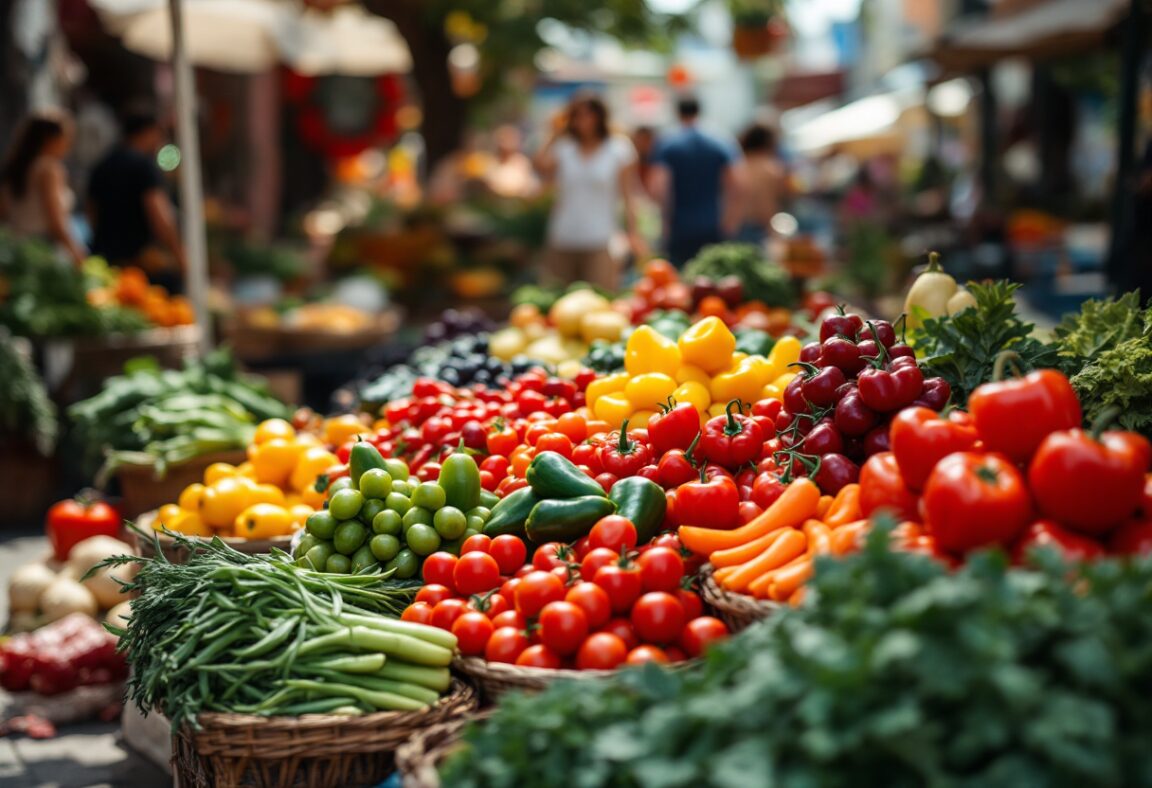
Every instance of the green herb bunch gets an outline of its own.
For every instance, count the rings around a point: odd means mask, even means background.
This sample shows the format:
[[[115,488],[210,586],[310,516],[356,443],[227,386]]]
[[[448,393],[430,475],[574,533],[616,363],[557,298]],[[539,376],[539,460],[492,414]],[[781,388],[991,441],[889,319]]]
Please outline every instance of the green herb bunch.
[[[508,696],[489,720],[466,731],[466,745],[443,767],[444,784],[458,788],[554,786],[642,786],[646,788],[794,786],[1123,786],[1152,784],[1152,761],[1146,755],[1152,731],[1152,705],[1146,702],[1152,679],[1152,559],[1101,561],[1074,569],[1049,553],[1034,556],[1031,569],[1010,569],[1002,554],[979,554],[955,572],[928,557],[889,551],[887,535],[878,530],[857,556],[820,560],[805,606],[779,614],[713,649],[699,669],[670,671],[651,665],[605,680],[558,683],[537,696]]]
[[[19,352],[16,344],[4,329],[0,327],[0,379],[5,383],[0,388],[0,436],[22,436],[31,440],[42,455],[49,456],[54,449],[59,429],[56,409],[49,397],[44,384],[29,359]]]

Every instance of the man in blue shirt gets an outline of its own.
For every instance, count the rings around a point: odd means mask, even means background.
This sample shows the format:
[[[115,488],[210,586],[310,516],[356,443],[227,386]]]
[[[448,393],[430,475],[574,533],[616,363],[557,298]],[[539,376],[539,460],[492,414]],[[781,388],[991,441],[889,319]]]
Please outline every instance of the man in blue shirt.
[[[666,218],[667,222],[666,239],[668,259],[680,268],[706,245],[721,242],[728,233],[722,217],[726,196],[731,200],[734,190],[732,165],[739,156],[734,146],[699,129],[696,124],[700,110],[699,101],[693,97],[683,97],[677,107],[681,128],[662,140],[653,154],[653,162],[667,171]]]

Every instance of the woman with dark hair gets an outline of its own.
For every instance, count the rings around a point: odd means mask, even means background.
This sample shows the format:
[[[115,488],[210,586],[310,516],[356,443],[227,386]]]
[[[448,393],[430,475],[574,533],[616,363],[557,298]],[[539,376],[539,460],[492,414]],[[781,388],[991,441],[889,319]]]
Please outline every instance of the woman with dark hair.
[[[638,234],[633,196],[637,181],[637,155],[628,137],[611,133],[607,107],[599,97],[591,94],[579,94],[573,99],[551,138],[536,156],[538,170],[555,184],[555,198],[548,229],[548,249],[541,275],[543,283],[557,285],[583,280],[611,291],[619,287],[621,266],[609,251],[610,242],[618,230],[618,209],[623,202],[630,246],[637,256],[644,254],[644,245]]]
[[[740,137],[744,158],[734,166],[739,196],[733,209],[738,212],[738,239],[749,243],[761,243],[771,235],[770,227],[772,218],[781,210],[789,192],[787,167],[778,155],[776,133],[764,124],[755,124],[748,128]]]
[[[42,113],[28,117],[17,131],[0,170],[0,214],[17,237],[39,238],[57,243],[78,266],[86,257],[85,250],[72,234],[69,217],[76,199],[69,186],[63,161],[72,145],[72,122],[65,114]]]

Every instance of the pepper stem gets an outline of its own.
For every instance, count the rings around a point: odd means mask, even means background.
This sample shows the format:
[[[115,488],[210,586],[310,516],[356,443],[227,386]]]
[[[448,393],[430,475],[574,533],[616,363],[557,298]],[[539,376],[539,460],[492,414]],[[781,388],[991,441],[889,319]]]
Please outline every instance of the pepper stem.
[[[999,353],[995,360],[992,375],[993,381],[1002,381],[1005,377],[1005,366],[1010,363],[1017,377],[1022,377],[1024,374],[1021,364],[1021,357],[1014,351],[1006,350]]]
[[[698,445],[702,436],[702,431],[698,431],[685,452],[685,457],[691,465],[696,465],[696,460],[694,456],[694,452]]]
[[[1104,430],[1113,423],[1122,411],[1122,408],[1118,406],[1111,406],[1101,411],[1099,415],[1093,421],[1089,429],[1089,431],[1093,439],[1099,441]]]
[[[726,407],[727,420],[724,431],[727,436],[735,436],[741,434],[744,430],[743,425],[735,419],[732,410],[734,406],[742,411],[742,401],[738,398],[730,401]]]
[[[629,441],[627,434],[629,419],[625,419],[622,424],[619,434],[618,447],[618,452],[623,455],[632,453],[633,449],[633,443]]]

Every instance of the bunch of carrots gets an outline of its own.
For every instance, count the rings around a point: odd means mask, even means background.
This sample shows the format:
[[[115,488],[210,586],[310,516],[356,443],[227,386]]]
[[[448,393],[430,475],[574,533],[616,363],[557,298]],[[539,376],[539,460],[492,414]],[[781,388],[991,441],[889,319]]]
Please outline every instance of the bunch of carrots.
[[[714,579],[724,589],[766,600],[796,604],[802,599],[805,583],[812,575],[815,556],[842,555],[855,550],[870,524],[861,512],[859,484],[848,484],[834,496],[822,496],[818,486],[805,477],[792,482],[778,499],[756,518],[735,530],[722,530],[693,526],[680,526],[678,535],[683,545],[697,554],[706,557],[714,568]]]

